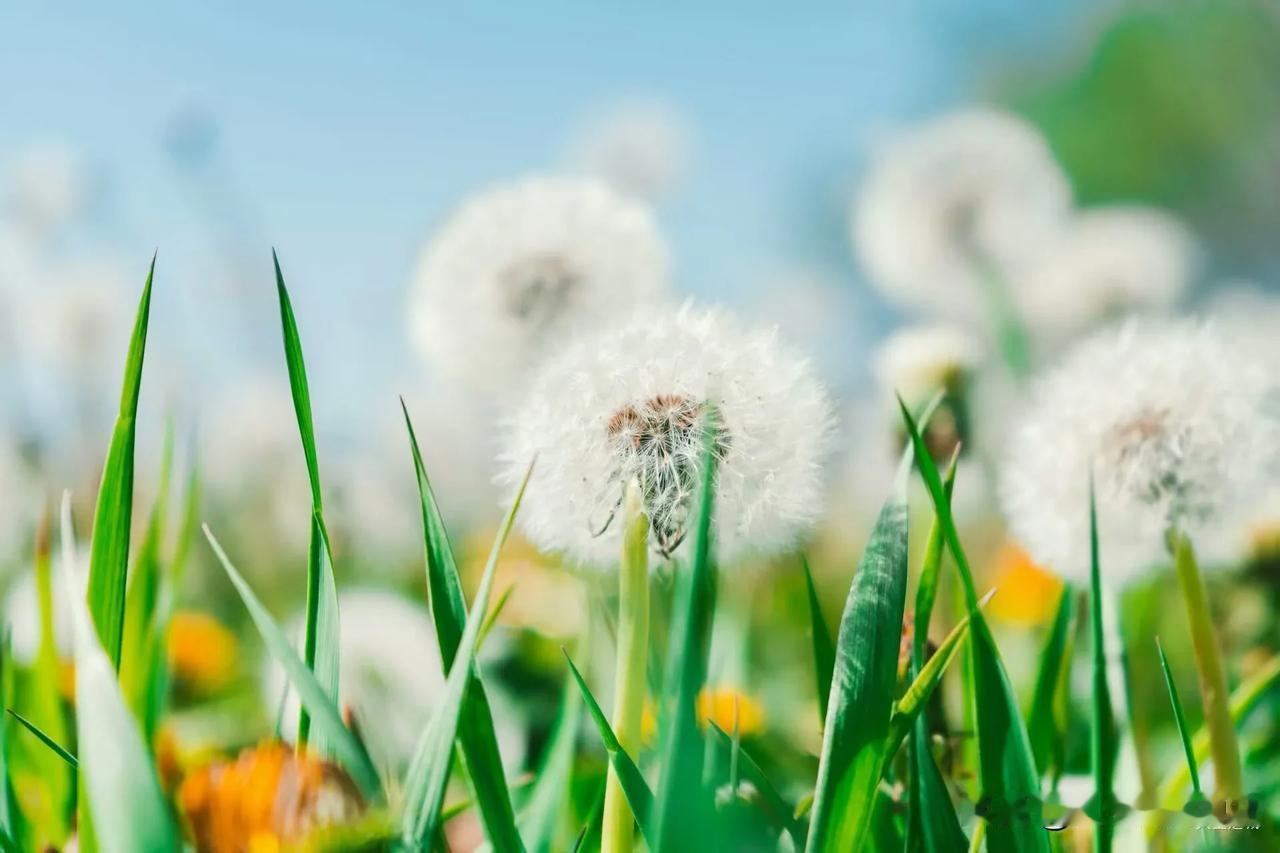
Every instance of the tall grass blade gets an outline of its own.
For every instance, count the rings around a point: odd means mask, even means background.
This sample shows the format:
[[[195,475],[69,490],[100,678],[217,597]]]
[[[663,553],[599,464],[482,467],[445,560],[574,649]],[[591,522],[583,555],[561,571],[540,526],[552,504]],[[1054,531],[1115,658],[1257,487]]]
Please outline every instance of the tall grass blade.
[[[739,745],[736,754],[738,772],[742,779],[755,787],[765,811],[778,830],[789,834],[797,851],[804,848],[808,830],[806,822],[796,817],[796,808],[787,801],[749,753]],[[731,755],[736,743],[732,735],[724,731],[713,721],[708,721],[708,730],[712,736],[712,742],[717,751],[717,758],[722,759]]]
[[[565,680],[558,714],[547,746],[544,760],[536,775],[536,781],[520,814],[519,825],[522,840],[529,853],[549,853],[557,847],[560,826],[570,791],[583,702],[576,679],[570,674]],[[584,641],[582,648],[588,647]]]
[[[430,484],[414,429],[405,404],[401,401],[412,454],[423,525],[427,588],[440,655],[446,673],[452,670],[468,617],[460,576],[445,526]],[[473,677],[468,687],[458,727],[462,757],[487,835],[498,849],[517,850],[521,844],[504,772],[487,694],[478,678]]]
[[[589,714],[599,733],[609,757],[610,766],[615,769],[619,782],[642,833],[650,838],[650,821],[654,812],[654,796],[637,765],[620,743],[611,725],[587,686],[579,671],[570,658],[568,662],[572,676],[586,705]]]
[[[897,684],[897,668],[905,604],[908,558],[906,484],[910,465],[902,465],[891,495],[879,514],[849,591],[837,640],[837,659],[829,703],[807,847],[807,851],[857,851],[866,843],[870,833],[875,792],[879,782]]]
[[[696,699],[705,682],[715,595],[716,571],[712,551],[712,525],[718,460],[715,449],[720,414],[712,408],[704,418],[698,499],[694,517],[694,533],[692,553],[687,571],[678,573],[676,605],[672,621],[665,684],[673,700],[662,750],[663,771],[658,790],[651,845],[655,853],[693,849],[706,834],[710,808],[710,799],[703,786],[704,747],[696,716]]]
[[[1070,584],[1064,584],[1051,626],[1039,656],[1034,691],[1027,717],[1028,734],[1039,775],[1056,781],[1064,769],[1065,722],[1058,713],[1067,687],[1066,677],[1070,666],[1074,647],[1073,632],[1075,617],[1075,593]]]
[[[978,744],[979,776],[983,794],[978,808],[984,819],[988,850],[998,853],[1048,853],[1049,845],[1041,814],[1038,781],[1027,733],[1010,683],[992,635],[980,609],[972,573],[954,522],[939,472],[907,407],[899,401],[918,467],[941,522],[944,539],[960,574],[970,621],[974,712]]]
[[[1183,707],[1165,653],[1157,637],[1156,642],[1158,655],[1169,696],[1171,706],[1186,760],[1186,766],[1192,789],[1191,802],[1184,808],[1197,810],[1203,816],[1212,810],[1203,792],[1191,733],[1186,721]]]
[[[91,617],[113,670],[120,667],[133,499],[136,420],[144,360],[155,260],[153,256],[141,297],[126,360],[120,407],[103,471],[93,524],[87,599]]]
[[[827,703],[831,688],[831,683],[835,660],[835,647],[823,616],[819,598],[807,558],[801,556],[801,563],[805,579],[810,620],[817,695],[821,717],[825,720],[827,713]]]
[[[381,785],[377,772],[361,740],[346,727],[332,698],[297,653],[283,631],[230,560],[206,524],[204,532],[218,560],[239,594],[270,654],[280,665],[303,706],[307,708],[319,732],[323,733],[327,742],[332,744],[335,757],[346,769],[366,797],[372,800],[381,800]]]
[[[402,837],[405,844],[413,849],[423,849],[431,844],[440,825],[439,817],[450,773],[454,743],[457,738],[467,686],[475,676],[473,672],[479,632],[487,611],[499,556],[512,527],[533,468],[531,463],[492,547],[476,597],[468,614],[452,665],[449,670],[441,703],[418,744],[408,773],[404,781],[405,803],[402,824]]]
[[[7,708],[5,712],[16,720],[42,743],[47,747],[49,751],[73,769],[78,768],[78,760],[60,744],[36,725],[11,708]]]
[[[1098,853],[1109,853],[1114,842],[1115,824],[1119,816],[1113,788],[1113,776],[1118,749],[1118,738],[1108,682],[1103,603],[1096,502],[1092,479],[1090,477],[1089,506],[1091,573],[1090,603],[1092,648],[1092,693],[1091,761],[1094,777],[1095,791],[1091,816],[1094,820],[1094,850]]]
[[[273,249],[273,260],[281,318],[283,343],[293,401],[305,458],[312,498],[311,527],[308,555],[307,592],[303,645],[303,659],[321,685],[336,703],[338,695],[339,663],[339,613],[331,547],[323,512],[323,504],[311,404],[303,354],[296,319],[277,256]],[[298,720],[298,748],[306,747],[310,737],[310,716],[304,704]],[[323,753],[331,753],[331,744],[318,742],[312,745]]]

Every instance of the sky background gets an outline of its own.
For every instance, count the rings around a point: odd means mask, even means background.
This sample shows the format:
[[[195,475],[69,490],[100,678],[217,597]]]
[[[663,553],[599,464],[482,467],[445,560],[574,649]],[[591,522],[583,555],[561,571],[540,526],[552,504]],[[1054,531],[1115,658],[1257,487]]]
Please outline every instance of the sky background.
[[[799,269],[817,270],[847,285],[851,353],[864,350],[883,330],[883,310],[860,284],[844,238],[844,212],[854,179],[876,137],[893,127],[982,97],[986,80],[1036,56],[1067,61],[1099,13],[1096,3],[980,1],[819,5],[801,11],[758,4],[714,3],[695,11],[668,2],[635,6],[555,2],[502,7],[487,2],[437,13],[406,4],[206,4],[28,5],[2,13],[0,46],[0,164],[34,143],[65,142],[81,152],[93,170],[96,188],[87,239],[110,243],[136,262],[139,286],[150,251],[159,248],[152,350],[206,369],[215,362],[280,370],[268,251],[278,248],[301,320],[317,409],[333,412],[382,400],[396,384],[418,382],[419,369],[406,347],[402,309],[415,257],[434,224],[471,191],[491,183],[563,165],[574,133],[593,115],[626,98],[660,99],[679,112],[692,130],[688,176],[658,212],[673,249],[678,286],[688,294],[749,304],[772,277]]]

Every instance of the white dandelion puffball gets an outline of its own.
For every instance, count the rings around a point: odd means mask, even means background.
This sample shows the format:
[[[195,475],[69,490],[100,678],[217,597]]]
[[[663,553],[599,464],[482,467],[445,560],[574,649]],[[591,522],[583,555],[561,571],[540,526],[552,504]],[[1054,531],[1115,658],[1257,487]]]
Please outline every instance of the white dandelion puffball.
[[[876,354],[875,372],[882,389],[891,395],[895,392],[911,405],[921,403],[965,377],[979,366],[983,356],[983,348],[971,333],[959,328],[945,325],[923,325],[899,329],[883,342]]]
[[[698,487],[704,417],[713,406],[719,417],[714,448],[720,458],[716,499],[717,556],[726,563],[750,551],[773,552],[790,547],[821,511],[821,472],[832,424],[831,404],[807,364],[779,342],[774,330],[747,330],[721,313],[686,306],[678,310],[645,314],[618,328],[575,341],[542,366],[510,423],[504,455],[507,483],[517,483],[535,454],[538,458],[517,520],[534,545],[591,565],[614,565],[620,552],[621,500],[626,483],[639,481],[651,527],[650,543],[661,553],[672,553],[689,531]]]
[[[379,758],[397,767],[408,762],[421,735],[442,698],[446,684],[430,612],[422,606],[388,590],[355,587],[339,594],[339,690],[341,707],[353,709],[360,730]],[[485,681],[505,766],[517,770],[524,756],[524,732],[500,691]],[[274,715],[288,685],[282,669],[271,659],[266,660],[263,675],[264,698]],[[290,690],[281,715],[281,736],[292,741],[300,706],[296,694]],[[301,638],[305,618],[300,614],[290,622],[291,636]],[[486,638],[486,649],[498,638]]]
[[[50,142],[31,146],[17,156],[8,166],[6,201],[19,220],[40,233],[67,223],[84,205],[88,194],[88,171],[81,155],[63,142]]]
[[[1259,415],[1266,382],[1259,364],[1243,357],[1210,327],[1188,321],[1131,323],[1102,332],[1079,344],[1033,388],[1027,411],[1010,438],[1001,480],[1001,498],[1012,532],[1037,561],[1082,584],[1089,579],[1088,481],[1092,470],[1097,498],[1101,565],[1105,576],[1117,587],[1153,565],[1167,562],[1166,533],[1175,528],[1197,540],[1259,490],[1274,446],[1273,431]]]
[[[635,100],[618,104],[592,118],[571,143],[571,159],[575,166],[614,185],[624,191],[648,199],[659,199],[669,194],[687,171],[690,145],[688,124],[675,108],[661,101]]]
[[[415,275],[408,312],[411,338],[419,352],[445,375],[488,390],[505,389],[548,344],[559,341],[563,336],[629,315],[638,307],[659,300],[666,294],[668,254],[648,208],[594,178],[528,178],[483,192],[464,204],[427,243]]]
[[[1041,334],[1063,336],[1096,322],[1134,313],[1157,313],[1171,308],[1187,290],[1197,264],[1198,251],[1191,233],[1178,219],[1153,207],[1117,205],[1079,213],[1046,251],[1015,291],[1017,302],[1029,324]]]
[[[886,148],[874,164],[855,205],[852,230],[855,247],[872,282],[894,301],[909,308],[975,320],[987,316],[989,285],[983,280],[992,268],[1005,279],[1013,281],[1068,217],[1071,196],[1068,182],[1039,133],[1020,118],[992,109],[974,109],[944,116],[912,132]]]

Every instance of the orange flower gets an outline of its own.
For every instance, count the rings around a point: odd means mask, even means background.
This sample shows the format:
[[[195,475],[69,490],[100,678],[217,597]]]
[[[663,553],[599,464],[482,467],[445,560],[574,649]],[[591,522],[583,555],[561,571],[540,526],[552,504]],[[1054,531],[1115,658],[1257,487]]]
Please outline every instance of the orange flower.
[[[353,820],[364,811],[364,803],[354,783],[340,768],[311,755],[301,755],[282,743],[270,743],[242,752],[236,760],[211,764],[184,778],[176,797],[189,833],[198,850],[208,853],[269,853],[303,840],[312,830]]]
[[[1036,564],[1024,550],[1008,543],[996,557],[993,586],[998,590],[985,610],[991,617],[1013,624],[1030,627],[1041,624],[1051,617],[1057,606],[1063,584],[1058,577]]]
[[[746,693],[730,687],[706,687],[700,692],[697,703],[698,722],[705,727],[711,721],[725,732],[730,734],[734,731],[735,717],[740,735],[746,738],[764,731],[765,713],[761,703]]]
[[[197,695],[209,695],[226,686],[233,676],[237,654],[237,643],[233,634],[213,617],[198,612],[179,612],[170,619],[167,634],[167,652],[169,664],[175,680],[184,688]]]

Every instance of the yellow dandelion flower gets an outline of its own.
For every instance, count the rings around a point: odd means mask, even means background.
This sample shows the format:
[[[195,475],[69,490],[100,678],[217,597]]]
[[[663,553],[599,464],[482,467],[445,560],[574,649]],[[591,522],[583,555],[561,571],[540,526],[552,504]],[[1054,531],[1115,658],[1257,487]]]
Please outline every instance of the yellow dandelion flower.
[[[237,656],[237,642],[233,633],[211,616],[190,611],[175,613],[170,622],[167,634],[167,649],[168,661],[175,681],[184,689],[196,695],[208,695],[224,688],[234,675]]]
[[[998,591],[985,610],[991,617],[1012,624],[1029,627],[1041,624],[1051,617],[1058,603],[1063,582],[1055,575],[1036,564],[1025,550],[1009,543],[996,556],[993,585]]]
[[[658,724],[656,710],[652,700],[646,697],[642,712],[641,723],[641,743],[645,746],[651,745],[656,740],[658,729]]]
[[[719,687],[706,687],[700,692],[697,703],[697,712],[700,725],[705,727],[710,721],[726,732],[733,733],[736,721],[740,736],[747,737],[761,733],[765,726],[765,715],[763,705],[750,695],[732,687],[723,686]]]
[[[235,760],[211,764],[185,777],[176,796],[189,835],[198,849],[210,853],[271,853],[302,841],[315,829],[349,822],[364,813],[364,803],[353,781],[343,770],[312,755],[300,755],[285,744],[271,743],[243,751]]]

